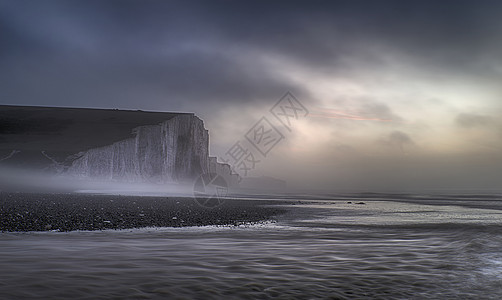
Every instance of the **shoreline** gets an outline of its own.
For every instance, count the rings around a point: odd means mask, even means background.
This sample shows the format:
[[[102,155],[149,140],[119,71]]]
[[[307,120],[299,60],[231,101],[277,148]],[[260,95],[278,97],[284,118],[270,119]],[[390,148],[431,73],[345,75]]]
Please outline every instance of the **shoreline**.
[[[228,226],[259,223],[272,220],[273,218],[286,212],[286,209],[270,206],[278,204],[278,201],[226,199],[220,206],[210,208],[199,205],[193,198],[186,197],[121,196],[117,195],[71,194],[14,193],[0,192],[0,232],[32,232],[55,231],[65,232],[74,231],[91,231],[113,229],[117,230],[138,228],[157,227],[182,227],[218,225]]]

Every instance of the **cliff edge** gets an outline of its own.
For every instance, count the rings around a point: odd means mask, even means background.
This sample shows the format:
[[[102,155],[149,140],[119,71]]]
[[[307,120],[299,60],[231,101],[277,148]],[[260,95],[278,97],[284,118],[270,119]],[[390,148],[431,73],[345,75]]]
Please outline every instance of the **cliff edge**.
[[[192,113],[152,112],[119,110],[113,109],[92,109],[45,107],[15,106],[0,105],[0,168],[11,167],[26,169],[43,169],[50,172],[82,178],[128,182],[148,182],[157,183],[186,181],[209,171],[209,166],[217,163],[209,159],[209,135],[202,120]]]

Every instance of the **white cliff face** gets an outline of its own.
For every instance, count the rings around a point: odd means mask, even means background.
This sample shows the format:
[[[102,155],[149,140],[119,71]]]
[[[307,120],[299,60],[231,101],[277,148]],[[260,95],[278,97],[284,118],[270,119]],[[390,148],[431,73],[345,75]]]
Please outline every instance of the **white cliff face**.
[[[79,158],[74,161],[67,171],[68,174],[86,178],[134,182],[177,182],[193,178],[208,171],[208,146],[209,140],[208,133],[200,119],[192,114],[181,114],[157,125],[140,126],[133,130],[134,137],[117,142],[107,146],[91,149],[83,152]]]

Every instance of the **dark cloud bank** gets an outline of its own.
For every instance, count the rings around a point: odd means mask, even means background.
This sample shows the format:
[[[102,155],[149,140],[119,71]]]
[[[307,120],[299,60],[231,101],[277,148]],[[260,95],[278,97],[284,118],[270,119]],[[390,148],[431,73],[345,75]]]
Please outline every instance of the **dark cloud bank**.
[[[0,53],[2,92],[2,103],[77,106],[103,106],[107,107],[196,109],[198,105],[221,103],[241,103],[278,97],[284,90],[291,89],[299,93],[306,93],[301,87],[292,85],[287,79],[274,77],[265,66],[255,65],[253,53],[268,53],[289,58],[323,72],[343,72],[350,68],[347,57],[359,62],[379,59],[370,53],[376,47],[395,50],[438,67],[471,72],[493,60],[501,58],[500,43],[493,39],[501,33],[500,19],[497,15],[501,4],[495,1],[237,1],[0,1],[0,26],[2,47]]]

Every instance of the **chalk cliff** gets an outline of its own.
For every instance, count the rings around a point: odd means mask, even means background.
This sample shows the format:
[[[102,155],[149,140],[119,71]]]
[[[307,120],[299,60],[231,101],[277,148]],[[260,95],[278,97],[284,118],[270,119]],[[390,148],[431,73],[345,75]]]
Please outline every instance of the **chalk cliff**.
[[[201,119],[191,113],[176,113],[133,111],[120,110],[14,106],[0,106],[0,168],[9,167],[28,169],[32,168],[43,169],[56,173],[81,178],[128,182],[179,182],[194,179],[197,175],[224,168],[231,181],[236,180],[226,166],[209,157],[209,135]]]
[[[140,181],[159,182],[181,181],[187,179],[192,179],[199,175],[208,171],[208,147],[209,139],[208,132],[204,127],[203,121],[193,115],[180,115],[156,125],[149,125],[133,128],[133,137],[116,142],[110,145],[90,149],[78,154],[79,158],[74,160],[66,173],[83,177],[136,182]]]

